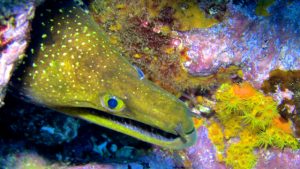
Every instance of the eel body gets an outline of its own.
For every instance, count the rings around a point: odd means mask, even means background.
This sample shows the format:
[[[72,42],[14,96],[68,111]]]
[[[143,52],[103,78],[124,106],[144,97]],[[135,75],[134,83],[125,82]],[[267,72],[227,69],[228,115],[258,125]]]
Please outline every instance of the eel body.
[[[172,95],[160,88],[156,86],[150,81],[143,78],[139,69],[131,65],[125,58],[120,51],[110,44],[103,30],[100,29],[89,14],[71,2],[65,2],[57,1],[43,8],[43,10],[36,13],[36,18],[33,24],[32,39],[32,43],[28,49],[27,56],[15,75],[18,83],[22,89],[22,93],[36,102],[63,113],[84,119],[91,122],[131,136],[146,142],[173,149],[181,149],[192,145],[196,139],[196,132],[188,109],[185,104]]]

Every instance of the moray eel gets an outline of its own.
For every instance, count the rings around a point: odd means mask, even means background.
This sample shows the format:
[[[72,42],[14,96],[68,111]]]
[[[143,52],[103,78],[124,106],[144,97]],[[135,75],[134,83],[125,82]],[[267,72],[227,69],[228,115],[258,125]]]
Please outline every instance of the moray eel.
[[[54,3],[52,2],[36,13],[36,17],[33,23],[32,40],[25,58],[14,77],[22,90],[22,94],[30,98],[37,103],[66,114],[71,115],[125,134],[146,142],[173,149],[182,149],[187,147],[193,145],[196,139],[196,132],[194,128],[191,116],[186,105],[175,97],[162,89],[156,86],[150,81],[144,78],[141,70],[133,66],[125,58],[120,51],[110,44],[108,38],[86,11],[71,2],[65,2],[58,1]]]

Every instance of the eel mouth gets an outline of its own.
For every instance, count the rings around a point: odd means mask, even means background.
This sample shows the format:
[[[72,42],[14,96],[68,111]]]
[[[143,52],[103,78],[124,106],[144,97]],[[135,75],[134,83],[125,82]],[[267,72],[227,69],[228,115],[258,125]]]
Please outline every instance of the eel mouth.
[[[162,130],[143,123],[135,120],[130,119],[112,115],[108,113],[99,111],[92,109],[93,110],[88,110],[95,115],[96,115],[114,122],[117,124],[122,125],[129,129],[137,131],[144,134],[158,139],[165,140],[171,140],[176,138],[179,136],[176,136],[176,135]]]
[[[146,142],[173,149],[182,149],[187,147],[193,145],[196,139],[196,131],[194,127],[190,132],[185,132],[184,135],[177,135],[163,130],[141,122],[127,118],[117,116],[101,111],[90,108],[81,108],[75,107],[77,108],[63,108],[63,111],[59,108],[58,110],[86,120],[111,129],[125,134]]]

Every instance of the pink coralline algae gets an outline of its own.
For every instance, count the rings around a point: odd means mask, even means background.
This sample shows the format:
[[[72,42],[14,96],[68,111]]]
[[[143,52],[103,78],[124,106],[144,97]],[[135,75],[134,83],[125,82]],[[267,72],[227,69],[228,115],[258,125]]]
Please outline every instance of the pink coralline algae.
[[[281,87],[277,86],[275,87],[277,87],[276,91],[273,95],[274,100],[278,103],[278,105],[282,103],[283,101],[283,100],[287,99],[288,100],[292,100],[294,93],[286,88],[283,90],[279,88]]]
[[[270,149],[272,150],[265,151],[261,150],[258,152],[259,156],[259,158],[258,162],[256,166],[256,169],[264,169],[268,168],[277,169],[299,169],[300,163],[300,151],[293,151],[289,149],[280,150],[276,149]]]
[[[291,3],[278,1],[270,9],[271,17],[264,17],[256,16],[252,10],[246,10],[238,6],[228,5],[229,14],[228,19],[217,25],[207,29],[203,29],[186,32],[181,33],[183,44],[189,48],[188,54],[189,59],[183,63],[188,72],[196,76],[206,76],[215,73],[219,68],[234,65],[240,66],[243,71],[244,79],[249,81],[259,88],[263,80],[267,79],[270,71],[278,68],[284,70],[295,70],[300,69],[300,40],[299,21],[291,19],[297,15],[300,17],[300,12],[295,9],[299,6],[300,2],[295,2]]]
[[[224,164],[217,161],[216,156],[216,151],[214,146],[211,142],[208,137],[208,133],[206,128],[202,126],[198,130],[198,139],[196,144],[187,150],[187,154],[190,160],[194,169],[224,169],[229,167]],[[274,148],[269,149],[260,149],[256,151],[256,154],[258,159],[255,169],[264,169],[268,168],[277,169],[285,168],[292,169],[298,169],[300,165],[300,150],[294,151],[287,148],[282,150]]]
[[[216,151],[214,146],[211,142],[208,137],[208,132],[206,128],[204,127],[200,127],[198,130],[198,139],[196,144],[188,149],[187,152],[187,154],[192,163],[193,168],[198,169],[225,169],[225,165],[223,164],[218,163],[216,159]]]
[[[14,15],[14,22],[12,23],[9,22],[5,25],[0,25],[0,103],[3,96],[3,88],[8,82],[10,78],[14,65],[15,61],[17,61],[24,52],[26,48],[27,44],[27,37],[30,30],[29,27],[29,18],[32,18],[34,10],[34,4],[28,2],[25,7],[19,7],[13,11]]]

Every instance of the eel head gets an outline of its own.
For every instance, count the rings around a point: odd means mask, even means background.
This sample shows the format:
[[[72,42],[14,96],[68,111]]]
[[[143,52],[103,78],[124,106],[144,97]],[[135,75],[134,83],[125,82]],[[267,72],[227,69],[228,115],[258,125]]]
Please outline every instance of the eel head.
[[[60,0],[56,3],[48,4],[44,10],[37,12],[35,20],[33,23],[32,42],[28,49],[27,56],[24,62],[22,71],[15,75],[20,83],[25,95],[31,98],[38,103],[66,114],[81,118],[101,126],[103,126],[147,142],[174,149],[181,149],[192,145],[196,139],[196,132],[188,109],[186,105],[175,97],[143,77],[141,70],[136,67],[131,65],[125,58],[120,51],[110,44],[108,38],[89,15],[89,14],[71,3],[66,3],[63,7]]]

